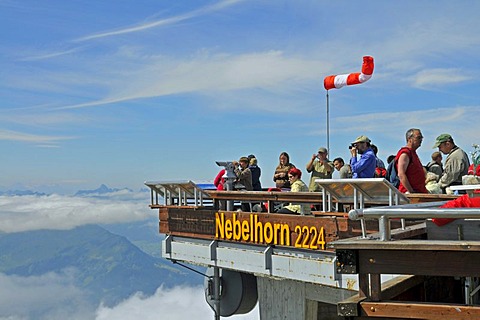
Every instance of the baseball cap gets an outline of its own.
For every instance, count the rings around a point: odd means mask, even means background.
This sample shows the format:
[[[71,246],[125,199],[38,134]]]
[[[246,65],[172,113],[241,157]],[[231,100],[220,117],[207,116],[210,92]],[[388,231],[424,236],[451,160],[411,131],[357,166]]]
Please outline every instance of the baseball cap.
[[[353,144],[361,142],[365,142],[370,143],[371,141],[367,136],[363,135],[362,135],[358,137],[357,138],[354,142],[351,143]]]
[[[436,139],[435,143],[432,148],[436,148],[439,147],[440,144],[444,142],[451,141],[452,139],[451,135],[446,133],[439,135]]]

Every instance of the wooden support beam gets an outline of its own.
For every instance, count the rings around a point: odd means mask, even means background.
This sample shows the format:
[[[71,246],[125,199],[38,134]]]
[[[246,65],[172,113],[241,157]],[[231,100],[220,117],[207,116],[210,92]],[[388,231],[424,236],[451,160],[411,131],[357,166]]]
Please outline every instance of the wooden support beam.
[[[425,277],[422,276],[404,275],[403,276],[399,276],[392,279],[382,284],[382,289],[381,294],[382,300],[390,300],[394,299],[400,295],[414,287],[418,286],[424,282]]]
[[[363,273],[425,275],[438,276],[448,276],[452,275],[461,276],[478,276],[480,273],[480,264],[474,262],[480,261],[480,251],[441,251],[409,250],[358,250],[358,268],[359,272]]]
[[[358,294],[337,303],[337,311],[339,316],[348,317],[355,317],[361,315],[360,304],[366,300],[367,293],[369,289],[368,276],[367,274],[359,274],[359,285],[360,289]],[[382,284],[381,297],[386,300],[392,299],[423,282],[424,277],[418,276],[404,275],[406,276],[399,276],[388,281]]]
[[[378,301],[382,300],[381,289],[381,275],[379,274],[370,274],[370,300],[373,301]]]
[[[473,306],[446,304],[420,303],[410,302],[374,302],[364,301],[360,303],[361,315],[364,316],[380,318],[418,319],[435,320],[465,320],[480,319],[480,306]]]
[[[338,301],[342,301],[355,295],[357,295],[357,291],[345,289],[318,284],[309,283],[305,283],[306,299],[323,303],[328,304],[336,305]]]
[[[480,251],[480,241],[473,241],[441,240],[413,240],[383,241],[373,240],[370,238],[364,239],[358,238],[351,238],[338,240],[331,244],[330,247],[337,250],[339,249],[354,250],[368,250],[366,249],[379,250],[384,249],[393,251],[397,250],[402,251],[407,250],[430,251],[434,250],[439,251]]]

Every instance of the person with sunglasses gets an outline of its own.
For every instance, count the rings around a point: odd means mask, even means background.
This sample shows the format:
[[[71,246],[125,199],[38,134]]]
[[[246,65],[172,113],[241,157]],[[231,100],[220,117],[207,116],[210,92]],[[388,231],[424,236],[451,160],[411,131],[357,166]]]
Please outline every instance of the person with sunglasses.
[[[308,188],[304,182],[301,179],[302,171],[296,168],[293,168],[288,171],[288,178],[290,182],[291,188],[291,192],[309,192]],[[293,214],[306,215],[310,215],[311,211],[310,204],[296,204],[290,203],[289,205],[285,206],[277,211],[277,213]]]
[[[416,152],[416,151],[421,145],[423,140],[423,136],[420,129],[412,128],[405,133],[406,145],[399,150],[394,161],[400,182],[398,188],[401,193],[429,193],[426,187],[426,177],[424,168]]]

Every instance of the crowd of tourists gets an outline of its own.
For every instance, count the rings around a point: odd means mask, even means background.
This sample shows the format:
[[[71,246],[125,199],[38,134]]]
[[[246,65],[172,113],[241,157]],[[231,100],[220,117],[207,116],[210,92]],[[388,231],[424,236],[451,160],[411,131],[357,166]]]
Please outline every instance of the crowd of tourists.
[[[279,157],[279,162],[272,177],[276,187],[268,190],[300,192],[313,192],[320,191],[320,185],[314,181],[318,179],[331,179],[336,169],[340,179],[351,178],[385,178],[393,184],[403,193],[452,193],[449,187],[462,184],[462,177],[469,174],[480,174],[471,166],[467,154],[455,144],[453,137],[448,133],[440,134],[436,139],[432,149],[439,149],[432,153],[430,162],[423,165],[416,152],[423,142],[423,136],[420,129],[414,128],[407,130],[405,136],[406,144],[394,155],[390,155],[387,159],[387,167],[377,155],[378,149],[366,135],[360,135],[349,146],[351,156],[347,164],[340,156],[331,161],[328,157],[328,150],[324,147],[320,147],[317,153],[313,154],[304,168],[311,175],[308,185],[302,181],[302,171],[290,162],[290,158],[288,152],[282,152]],[[251,191],[261,191],[262,187],[260,181],[261,171],[256,158],[253,154],[246,157],[241,157],[238,161],[233,161],[236,183],[246,190]],[[295,214],[309,212],[309,208],[299,205],[290,204],[281,208],[278,212]],[[226,170],[222,169],[218,174],[214,181],[217,190],[223,190],[225,182],[223,178]],[[442,154],[447,156],[444,163]],[[476,168],[479,172],[480,168]]]

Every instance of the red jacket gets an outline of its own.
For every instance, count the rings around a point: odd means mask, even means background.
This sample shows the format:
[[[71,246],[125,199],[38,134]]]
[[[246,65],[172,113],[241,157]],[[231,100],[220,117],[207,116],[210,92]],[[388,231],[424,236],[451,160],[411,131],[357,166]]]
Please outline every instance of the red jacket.
[[[224,185],[225,181],[223,177],[225,173],[225,169],[222,169],[217,175],[214,180],[214,184],[217,188],[217,190],[222,191],[224,190]]]

